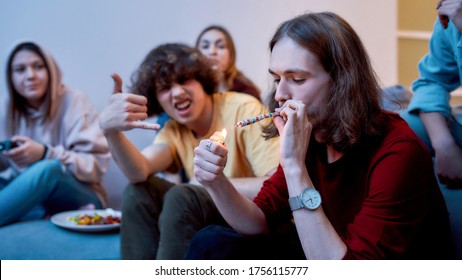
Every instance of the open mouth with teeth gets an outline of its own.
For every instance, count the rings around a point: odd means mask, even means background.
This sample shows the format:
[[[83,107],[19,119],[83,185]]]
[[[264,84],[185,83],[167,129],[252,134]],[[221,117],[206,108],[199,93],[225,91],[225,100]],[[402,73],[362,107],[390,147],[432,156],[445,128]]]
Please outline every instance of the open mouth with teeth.
[[[188,109],[192,103],[191,100],[185,100],[180,102],[179,102],[175,104],[175,108],[180,111],[182,111]]]

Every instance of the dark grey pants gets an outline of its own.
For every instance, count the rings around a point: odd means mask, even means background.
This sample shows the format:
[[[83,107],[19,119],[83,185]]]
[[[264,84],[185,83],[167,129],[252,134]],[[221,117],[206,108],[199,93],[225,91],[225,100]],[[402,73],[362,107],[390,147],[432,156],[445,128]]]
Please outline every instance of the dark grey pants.
[[[188,184],[180,184],[176,185],[172,183],[151,175],[146,182],[127,186],[124,192],[122,207],[123,219],[121,227],[121,259],[183,259],[185,253],[191,240],[197,231],[211,224],[225,224],[210,196],[204,188]]]

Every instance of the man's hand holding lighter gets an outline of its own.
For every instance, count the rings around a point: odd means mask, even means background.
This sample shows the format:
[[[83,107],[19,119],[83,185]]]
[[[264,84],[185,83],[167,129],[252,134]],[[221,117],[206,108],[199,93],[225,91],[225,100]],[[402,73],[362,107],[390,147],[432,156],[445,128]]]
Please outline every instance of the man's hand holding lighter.
[[[217,180],[217,178],[224,176],[223,171],[227,162],[227,155],[228,151],[225,144],[226,135],[227,135],[226,128],[221,131],[217,131],[208,139],[201,140],[200,144],[195,148],[194,167],[194,171],[195,177],[200,184],[207,185]]]

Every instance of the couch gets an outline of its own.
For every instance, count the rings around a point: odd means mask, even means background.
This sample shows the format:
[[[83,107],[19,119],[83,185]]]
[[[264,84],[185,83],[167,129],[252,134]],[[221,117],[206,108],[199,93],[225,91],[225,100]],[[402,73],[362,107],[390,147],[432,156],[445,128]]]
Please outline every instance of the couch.
[[[118,230],[106,232],[86,233],[72,231],[55,226],[49,219],[42,220],[24,221],[8,225],[0,228],[0,260],[15,259],[20,259],[65,260],[72,259],[77,260],[116,259],[120,259],[120,238]],[[122,196],[124,188],[128,182],[126,178],[112,159],[103,180],[103,184],[108,193],[108,207],[117,210],[121,209]],[[140,149],[151,143],[156,132],[143,130],[134,130],[126,133],[127,137]],[[175,180],[176,176],[172,176],[170,179]]]

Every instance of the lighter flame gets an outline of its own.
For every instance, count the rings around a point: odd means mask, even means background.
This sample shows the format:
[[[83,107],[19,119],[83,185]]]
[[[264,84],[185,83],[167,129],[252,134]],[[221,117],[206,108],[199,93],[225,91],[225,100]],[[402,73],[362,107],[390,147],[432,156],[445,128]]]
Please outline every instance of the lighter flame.
[[[226,128],[224,128],[221,133],[223,138],[223,142],[225,140],[227,135],[227,131]]]

